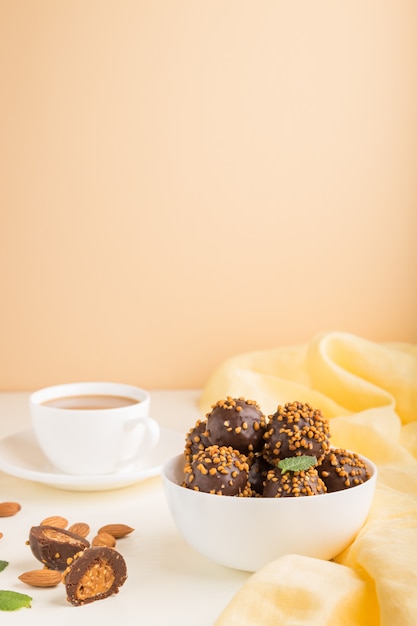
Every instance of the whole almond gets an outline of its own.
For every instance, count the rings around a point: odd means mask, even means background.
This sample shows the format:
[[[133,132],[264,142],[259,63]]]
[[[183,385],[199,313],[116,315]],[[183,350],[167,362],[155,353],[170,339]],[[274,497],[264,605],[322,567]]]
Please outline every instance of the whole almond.
[[[115,547],[116,543],[116,541],[115,537],[105,532],[99,532],[92,540],[92,542],[91,542],[93,546],[98,546]]]
[[[124,537],[134,531],[134,529],[124,524],[107,524],[99,529],[98,532],[99,534],[104,532],[109,534],[116,538],[120,538]]]
[[[68,524],[68,520],[63,517],[59,516],[50,516],[41,521],[40,524],[42,526],[52,526],[57,528],[61,528],[65,529],[66,528]]]
[[[62,580],[62,573],[54,570],[46,569],[40,570],[34,570],[26,572],[22,574],[18,577],[22,582],[31,586],[38,587],[50,587],[58,585]]]
[[[68,529],[71,532],[85,538],[89,533],[90,532],[90,528],[88,524],[82,522],[78,522],[71,525]]]
[[[0,503],[0,517],[6,517],[15,515],[16,513],[20,511],[21,507],[20,503],[14,502],[4,502]]]

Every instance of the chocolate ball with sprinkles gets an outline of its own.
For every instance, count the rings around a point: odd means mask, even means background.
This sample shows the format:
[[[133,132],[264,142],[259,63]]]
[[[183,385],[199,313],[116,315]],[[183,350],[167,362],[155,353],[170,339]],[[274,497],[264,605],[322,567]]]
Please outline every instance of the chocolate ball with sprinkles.
[[[317,469],[321,478],[325,483],[328,492],[332,492],[350,488],[361,484],[367,481],[370,476],[366,465],[356,453],[339,448],[334,448],[328,452]]]
[[[185,454],[186,461],[191,462],[193,456],[207,447],[211,445],[211,443],[208,437],[207,424],[206,420],[201,420],[199,419],[191,429],[186,434],[184,454]]]
[[[235,398],[229,396],[225,399],[220,400],[212,406],[211,412],[207,414],[207,425],[208,437],[213,445],[229,446],[245,454],[253,453],[262,449],[264,444],[263,436],[266,429],[266,417],[265,417],[256,401],[243,399],[243,397]]]
[[[282,470],[278,467],[272,467],[267,473],[263,491],[263,497],[270,498],[312,496],[326,493],[326,487],[323,481],[320,477],[316,468],[311,466],[308,470],[296,471],[286,471]]]
[[[329,423],[320,410],[312,408],[309,404],[296,401],[283,405],[279,405],[276,412],[269,417],[269,422],[264,436],[265,444],[263,450],[264,457],[271,465],[276,465],[279,460],[284,458],[305,455],[315,456],[319,464],[329,450],[330,431]]]
[[[184,471],[185,472],[184,487],[194,490],[218,495],[248,497],[252,495],[248,477],[249,467],[246,456],[231,447],[212,445],[197,453],[190,463],[186,463]]]

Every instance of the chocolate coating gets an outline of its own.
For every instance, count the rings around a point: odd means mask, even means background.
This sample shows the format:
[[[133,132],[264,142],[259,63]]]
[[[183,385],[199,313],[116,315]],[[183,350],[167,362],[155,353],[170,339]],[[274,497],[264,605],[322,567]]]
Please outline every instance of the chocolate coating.
[[[220,400],[212,407],[212,411],[207,414],[207,425],[208,437],[213,445],[231,446],[234,449],[246,454],[260,450],[264,445],[263,437],[266,427],[266,419],[256,402],[252,400],[246,400],[243,398],[232,399],[229,395],[226,400]]]
[[[370,476],[366,465],[357,454],[340,448],[337,448],[332,450],[325,456],[318,469],[319,474],[326,485],[328,493],[354,487],[367,481]]]
[[[268,470],[271,469],[271,465],[265,460],[261,453],[259,453],[254,456],[248,458],[249,468],[249,473],[248,477],[251,488],[254,496],[258,495],[262,495],[264,487],[264,483]]]
[[[201,451],[193,457],[192,462],[185,465],[185,475],[184,486],[191,489],[198,491],[220,495],[233,496],[251,496],[251,491],[248,479],[249,466],[247,462],[246,456],[230,447],[213,445]]]
[[[193,456],[202,450],[211,445],[211,443],[208,437],[207,426],[207,422],[204,420],[197,420],[196,424],[188,432],[186,436],[185,448],[184,452],[187,461],[190,462]]]
[[[298,472],[288,472],[282,473],[278,467],[274,467],[269,470],[266,477],[263,493],[263,497],[277,498],[280,497],[297,497],[318,495],[326,492],[326,487],[319,475],[316,468],[313,467],[307,470]]]
[[[322,460],[329,449],[330,430],[328,421],[324,417],[319,409],[313,409],[308,403],[295,402],[278,406],[277,411],[269,419],[269,423],[264,436],[265,442],[263,453],[266,460],[274,466],[278,461],[285,458],[303,455],[315,456],[318,463]]]
[[[125,561],[122,555],[113,548],[99,546],[88,549],[81,553],[65,571],[65,581],[67,599],[70,603],[76,606],[82,605],[106,598],[111,595],[117,593],[127,578],[127,570]]]
[[[89,541],[83,537],[64,529],[45,525],[31,527],[29,535],[29,544],[34,557],[50,569],[62,571],[67,567],[67,559],[72,559],[74,555],[84,550],[90,546]]]

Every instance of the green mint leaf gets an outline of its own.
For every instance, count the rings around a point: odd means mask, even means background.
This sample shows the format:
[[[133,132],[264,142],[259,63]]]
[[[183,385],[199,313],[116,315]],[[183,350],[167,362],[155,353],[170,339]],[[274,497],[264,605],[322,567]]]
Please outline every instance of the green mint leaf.
[[[317,458],[314,456],[304,455],[300,455],[302,456],[290,457],[283,459],[278,462],[278,466],[283,474],[289,471],[297,472],[307,470],[313,466],[317,465]]]
[[[0,610],[7,611],[14,611],[19,609],[23,607],[30,608],[32,599],[30,596],[16,592],[12,591],[0,590]]]
[[[4,570],[7,567],[9,563],[6,561],[0,560],[0,572]]]

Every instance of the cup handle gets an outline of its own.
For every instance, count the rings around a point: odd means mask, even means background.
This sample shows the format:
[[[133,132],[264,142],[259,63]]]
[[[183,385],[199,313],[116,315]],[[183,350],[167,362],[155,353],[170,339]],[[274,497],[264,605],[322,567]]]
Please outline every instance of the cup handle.
[[[155,447],[159,440],[160,436],[160,428],[158,423],[152,418],[148,416],[133,417],[126,425],[126,430],[133,431],[138,425],[144,425],[145,431],[142,439],[137,450],[136,451],[131,460],[133,461],[138,460],[143,457]]]

